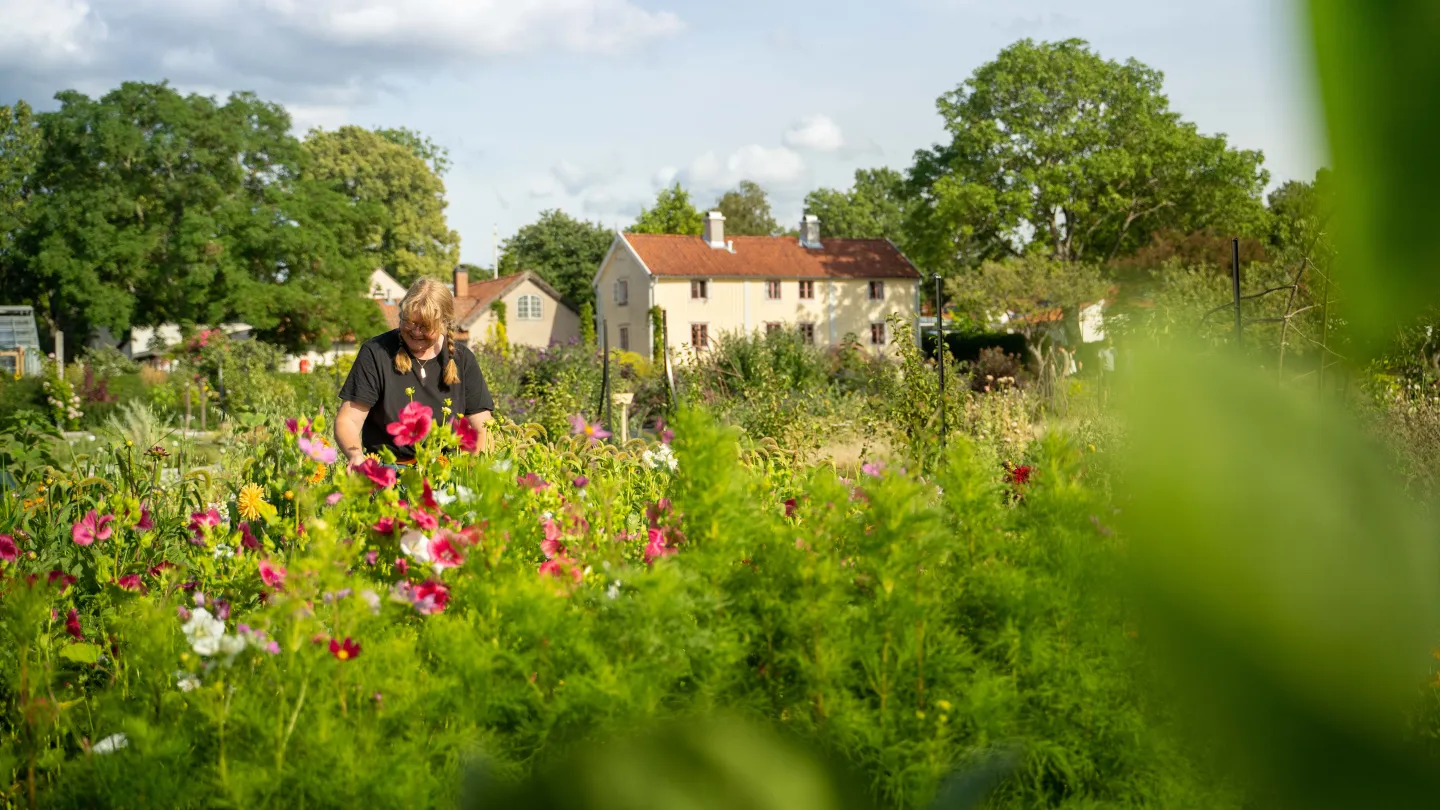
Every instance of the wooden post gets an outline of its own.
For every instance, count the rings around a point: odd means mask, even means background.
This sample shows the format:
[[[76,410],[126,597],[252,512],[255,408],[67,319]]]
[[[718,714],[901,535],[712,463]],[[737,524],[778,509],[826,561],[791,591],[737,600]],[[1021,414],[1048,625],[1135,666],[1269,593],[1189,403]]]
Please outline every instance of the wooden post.
[[[618,428],[619,443],[623,445],[628,442],[629,438],[628,429],[628,410],[633,401],[634,394],[631,391],[613,394],[613,402],[619,405],[620,409],[620,420]]]
[[[208,381],[202,381],[200,389],[200,414],[201,432],[207,431],[208,390]]]
[[[190,429],[192,404],[191,397],[191,382],[187,379],[185,384],[184,397],[185,412],[184,425],[184,430],[187,435]]]

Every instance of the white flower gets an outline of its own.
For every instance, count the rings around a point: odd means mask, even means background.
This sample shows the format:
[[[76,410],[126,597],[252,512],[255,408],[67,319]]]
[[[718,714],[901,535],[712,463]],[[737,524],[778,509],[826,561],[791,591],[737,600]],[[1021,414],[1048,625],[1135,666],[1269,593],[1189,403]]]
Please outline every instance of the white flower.
[[[502,473],[510,471],[512,465],[510,459],[506,458],[505,459],[501,459],[492,464],[491,469],[493,471]]]
[[[175,673],[177,680],[177,686],[184,692],[189,692],[202,686],[197,676],[181,671]]]
[[[642,463],[649,469],[656,469],[663,466],[674,472],[678,466],[678,462],[669,445],[662,444],[655,450],[647,450],[642,453]]]
[[[128,737],[123,733],[117,733],[106,737],[94,744],[91,748],[91,752],[95,754],[108,754],[120,749],[128,746]]]
[[[456,487],[456,492],[459,499],[462,503],[467,503],[473,501],[475,496],[473,491],[457,484]]]
[[[87,440],[92,442],[96,441],[96,436],[92,434],[88,434],[90,435],[87,435]]]
[[[607,598],[613,600],[618,598],[621,585],[621,581],[617,580],[612,582],[607,590],[606,594]]]
[[[214,655],[220,648],[221,640],[225,633],[225,625],[205,608],[197,607],[182,627],[193,650],[199,655],[206,656]]]
[[[431,541],[426,535],[412,529],[405,532],[401,539],[400,544],[402,552],[420,564],[426,564],[432,562],[432,557],[430,549]]]
[[[217,544],[212,553],[212,557],[215,559],[219,559],[223,557],[229,558],[234,556],[234,551],[228,546],[224,544]]]
[[[434,491],[434,497],[438,504],[445,506],[455,502],[456,496],[449,493],[443,490]]]
[[[369,606],[372,613],[378,615],[380,611],[381,601],[381,597],[373,590],[368,589],[361,591],[359,595],[362,599]]]
[[[233,662],[235,657],[246,648],[247,644],[246,639],[233,635],[224,635],[219,640],[219,651],[226,656],[225,663],[227,666]]]

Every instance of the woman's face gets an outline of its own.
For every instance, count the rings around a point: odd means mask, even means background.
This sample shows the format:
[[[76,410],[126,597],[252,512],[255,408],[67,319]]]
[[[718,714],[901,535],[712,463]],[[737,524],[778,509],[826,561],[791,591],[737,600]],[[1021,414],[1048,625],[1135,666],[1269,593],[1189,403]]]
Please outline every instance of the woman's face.
[[[400,324],[400,331],[402,339],[410,353],[414,355],[424,354],[435,348],[441,339],[442,331],[438,325],[428,329],[417,324],[402,320]]]

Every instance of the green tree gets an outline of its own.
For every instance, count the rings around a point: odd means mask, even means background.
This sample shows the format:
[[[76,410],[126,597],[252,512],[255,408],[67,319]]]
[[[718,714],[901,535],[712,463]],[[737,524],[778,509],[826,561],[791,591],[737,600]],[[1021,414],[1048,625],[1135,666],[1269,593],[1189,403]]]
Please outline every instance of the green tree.
[[[952,277],[946,283],[949,306],[982,326],[988,326],[1003,314],[1010,313],[1012,325],[1031,338],[1052,320],[1051,314],[1059,310],[1070,342],[1079,342],[1079,306],[1097,301],[1105,296],[1105,285],[1096,266],[1061,262],[1033,253],[1026,256],[986,262],[979,267]]]
[[[400,128],[384,128],[375,130],[376,134],[389,141],[410,150],[414,155],[426,163],[437,176],[442,177],[447,173],[453,164],[450,158],[448,149],[435,143],[432,139],[415,131],[402,127]]]
[[[701,213],[692,203],[688,192],[677,182],[673,187],[664,189],[658,193],[654,207],[647,209],[643,209],[637,221],[627,229],[630,233],[658,234],[701,235],[703,228],[703,218]]]
[[[1260,195],[1268,177],[1259,152],[1231,149],[1223,136],[1205,136],[1169,109],[1160,73],[1132,59],[1123,64],[1102,59],[1081,40],[1037,44],[1025,39],[1005,49],[958,88],[937,100],[951,142],[918,153],[910,175],[911,190],[919,199],[907,218],[913,255],[922,265],[947,271],[1021,253],[1038,244],[1059,261],[1106,261],[1149,243],[1152,233],[1167,228],[1186,233],[1203,230],[1254,236],[1263,235],[1266,218]]]
[[[882,168],[856,171],[852,188],[847,191],[822,188],[809,193],[805,199],[806,211],[819,217],[822,238],[829,236],[840,238],[886,238],[901,244],[905,237],[905,219],[909,198],[904,176],[897,170]]]
[[[375,203],[384,211],[384,219],[364,241],[374,266],[382,267],[400,282],[407,285],[423,275],[448,279],[459,259],[459,236],[445,221],[444,184],[430,166],[407,147],[359,127],[347,126],[333,132],[313,130],[304,143],[311,156],[309,174],[357,203]]]
[[[725,216],[725,232],[730,235],[745,236],[768,236],[780,233],[781,229],[773,217],[770,204],[763,188],[752,181],[742,180],[736,189],[724,193],[714,207]]]
[[[515,235],[504,241],[500,258],[500,274],[507,275],[528,270],[539,274],[576,307],[595,302],[591,282],[614,238],[613,231],[601,224],[578,220],[559,210],[546,210],[537,221],[521,228]]]
[[[1320,168],[1312,182],[1288,181],[1270,193],[1268,200],[1271,223],[1270,241],[1277,249],[1306,249],[1307,243],[1312,241],[1327,228],[1334,206],[1333,179],[1329,170]]]
[[[0,289],[11,290],[19,286],[18,274],[25,268],[22,256],[16,252],[16,240],[27,222],[32,211],[28,204],[34,192],[34,177],[42,151],[41,133],[33,111],[22,99],[12,106],[0,106]]]
[[[245,93],[232,95],[224,105],[200,95],[182,96],[166,84],[127,83],[96,101],[73,90],[58,94],[60,109],[38,116],[45,147],[34,170],[33,188],[46,190],[31,197],[26,221],[14,241],[20,271],[5,277],[5,297],[34,305],[49,329],[61,328],[81,339],[102,325],[119,334],[135,324],[249,322],[261,336],[289,348],[325,345],[341,335],[369,330],[379,323],[378,310],[364,297],[370,266],[361,248],[379,213],[371,205],[356,205],[304,175],[306,152],[290,133],[290,120],[284,109]]]

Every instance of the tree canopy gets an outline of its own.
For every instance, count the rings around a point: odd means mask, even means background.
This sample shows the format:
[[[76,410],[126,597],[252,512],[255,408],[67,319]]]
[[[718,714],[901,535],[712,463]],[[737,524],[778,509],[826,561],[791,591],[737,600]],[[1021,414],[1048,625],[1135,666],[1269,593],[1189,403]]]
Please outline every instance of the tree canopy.
[[[887,238],[899,244],[905,241],[905,217],[910,200],[904,176],[896,170],[882,167],[877,169],[863,169],[855,171],[853,187],[848,191],[820,188],[805,197],[805,210],[819,218],[822,239],[827,236],[839,238]]]
[[[725,218],[725,231],[727,235],[748,236],[768,236],[780,233],[781,229],[773,217],[767,194],[761,186],[749,180],[742,180],[736,189],[724,193],[714,206]]]
[[[626,230],[631,233],[658,234],[701,235],[703,228],[703,215],[692,203],[688,192],[677,183],[672,187],[660,190],[653,207],[642,211],[636,222]]]
[[[1258,236],[1266,218],[1260,194],[1268,178],[1260,152],[1232,149],[1222,135],[1204,136],[1173,112],[1161,90],[1162,74],[1132,59],[1122,64],[1100,58],[1081,40],[1038,44],[1025,39],[1005,49],[958,88],[937,100],[951,142],[918,152],[908,180],[918,200],[908,217],[913,251],[923,264],[943,272],[1025,252],[1032,245],[1042,246],[1052,258],[1063,261],[1104,261],[1148,243],[1152,233],[1165,228],[1188,232],[1212,228],[1219,232]]]
[[[312,131],[304,143],[310,155],[309,172],[316,179],[349,198],[355,205],[376,204],[384,219],[365,237],[364,246],[374,266],[383,268],[404,285],[422,276],[448,278],[459,258],[459,236],[445,222],[445,187],[437,174],[410,146],[400,145],[386,136],[348,125],[336,131]],[[410,140],[419,137],[405,130],[397,130]]]
[[[594,297],[591,283],[598,268],[614,239],[614,232],[602,225],[576,219],[561,211],[552,209],[543,212],[537,221],[523,227],[512,237],[503,242],[498,271],[502,276],[524,271],[534,271],[554,287],[575,306],[593,305]]]

